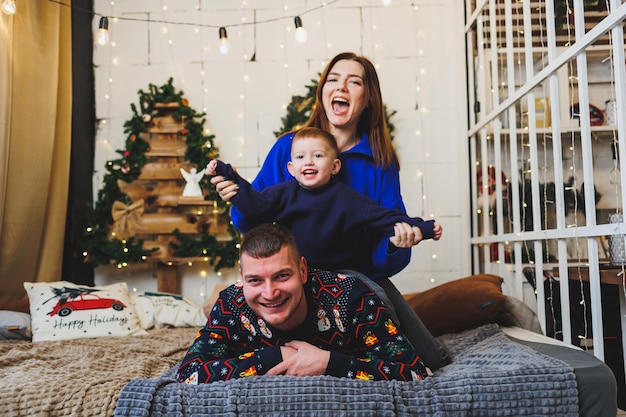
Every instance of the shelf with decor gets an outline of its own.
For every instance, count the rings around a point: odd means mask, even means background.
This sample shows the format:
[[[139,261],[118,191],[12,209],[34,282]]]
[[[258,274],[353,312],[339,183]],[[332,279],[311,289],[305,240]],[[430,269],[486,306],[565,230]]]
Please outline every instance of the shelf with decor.
[[[607,269],[601,267],[615,258],[607,248],[607,240],[620,241],[626,233],[626,224],[620,216],[625,208],[626,180],[626,143],[617,139],[625,135],[626,105],[625,33],[626,9],[621,2],[582,1],[576,2],[517,2],[505,0],[477,1],[466,2],[466,32],[468,80],[468,141],[470,150],[472,219],[471,243],[477,272],[489,271],[507,277],[512,295],[522,297],[525,266],[532,265],[538,276],[558,270],[567,275],[576,268],[586,268],[589,284],[576,290],[589,297],[590,321],[586,324],[593,333],[594,354],[604,360],[602,336],[602,301],[599,296],[601,280],[606,280]],[[549,307],[560,309],[566,306],[549,306],[543,286],[538,285],[537,293],[537,313],[545,330]],[[609,271],[624,277],[623,265]],[[572,334],[564,334],[564,341],[572,343]],[[571,318],[563,317],[565,329]]]
[[[93,223],[85,233],[85,260],[99,266],[123,269],[135,264],[147,264],[156,267],[157,287],[158,291],[179,294],[181,287],[178,265],[207,262],[218,272],[223,268],[232,268],[236,266],[240,236],[230,221],[228,204],[221,201],[203,170],[210,160],[219,157],[218,149],[204,128],[204,116],[191,108],[181,92],[175,91],[171,78],[166,85],[158,87],[151,84],[148,92],[140,91],[140,106],[131,105],[134,116],[125,123],[126,148],[118,152],[122,157],[107,162],[103,185],[91,213]]]

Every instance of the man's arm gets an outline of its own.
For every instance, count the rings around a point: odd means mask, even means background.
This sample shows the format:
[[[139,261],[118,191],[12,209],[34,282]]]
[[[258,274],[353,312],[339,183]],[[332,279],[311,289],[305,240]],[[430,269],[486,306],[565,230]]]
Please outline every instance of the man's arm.
[[[398,380],[403,381],[420,380],[427,376],[426,368],[408,339],[401,333],[391,314],[382,302],[365,283],[354,287],[347,317],[351,325],[345,330],[353,344],[345,346],[341,352],[337,350],[330,351],[318,348],[315,344],[324,345],[325,337],[321,335],[313,339],[312,344],[302,341],[287,342],[283,348],[296,349],[283,356],[284,361],[278,364],[266,374],[271,375],[281,374],[302,376],[323,375],[369,380]]]
[[[283,361],[278,364],[268,371],[265,375],[276,375],[313,376],[324,375],[330,358],[330,351],[324,350],[303,341],[295,340],[286,343],[281,348],[282,357]]]
[[[192,384],[205,383],[221,380],[226,380],[264,374],[282,360],[280,346],[270,346],[263,349],[257,349],[248,343],[249,333],[240,330],[240,319],[226,307],[222,297],[219,297],[204,328],[200,331],[178,368],[177,377],[178,382],[184,382]]]
[[[366,380],[398,380],[403,381],[420,380],[427,376],[426,367],[409,341],[400,330],[389,311],[371,289],[365,284],[368,290],[360,300],[354,311],[354,323],[348,330],[353,333],[353,344],[350,348],[355,354],[334,351],[331,352],[326,374]]]

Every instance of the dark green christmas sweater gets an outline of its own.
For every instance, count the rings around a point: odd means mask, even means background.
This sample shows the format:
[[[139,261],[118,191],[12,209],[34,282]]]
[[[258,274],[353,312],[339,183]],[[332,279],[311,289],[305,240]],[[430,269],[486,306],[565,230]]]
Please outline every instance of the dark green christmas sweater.
[[[222,291],[214,306],[205,326],[199,333],[178,368],[177,381],[191,384],[206,383],[265,374],[270,369],[282,361],[280,347],[290,340],[301,340],[331,352],[325,375],[367,380],[398,380],[402,381],[421,380],[427,375],[425,366],[408,339],[401,333],[390,312],[370,287],[356,277],[322,270],[310,270],[307,282],[304,287],[308,308],[307,319],[297,328],[286,333],[274,328],[253,312],[246,302],[241,286],[233,285]]]

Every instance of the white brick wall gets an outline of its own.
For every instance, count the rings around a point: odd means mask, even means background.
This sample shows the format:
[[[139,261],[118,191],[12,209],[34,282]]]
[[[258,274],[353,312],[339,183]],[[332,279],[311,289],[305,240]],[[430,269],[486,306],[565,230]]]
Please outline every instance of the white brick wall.
[[[438,242],[427,241],[414,248],[411,264],[393,280],[402,292],[420,291],[470,273],[469,240],[469,199],[467,175],[465,53],[462,4],[454,0],[394,0],[386,7],[381,0],[343,0],[322,4],[321,0],[280,1],[140,0],[95,0],[95,13],[109,16],[111,44],[95,49],[96,113],[100,120],[96,146],[94,192],[99,191],[105,162],[117,156],[114,151],[124,147],[123,122],[131,117],[130,103],[137,103],[139,89],[147,89],[149,82],[160,86],[173,76],[175,86],[184,91],[193,108],[207,111],[207,126],[216,137],[222,159],[235,165],[244,176],[252,179],[275,139],[272,132],[278,129],[292,95],[303,95],[311,79],[315,79],[328,59],[341,51],[353,51],[367,56],[377,65],[384,99],[389,109],[398,111],[392,120],[396,128],[394,142],[402,161],[401,182],[404,200],[410,214],[436,218],[444,227],[444,238]],[[201,303],[216,282],[230,283],[238,277],[236,271],[229,271],[220,277],[198,265],[183,268],[183,294]],[[100,283],[123,279],[138,290],[157,289],[151,269],[111,270],[99,267],[96,280]],[[293,18],[299,14],[309,35],[307,42],[301,45],[294,40]],[[225,56],[218,51],[218,26],[227,27],[231,51]],[[191,26],[162,22],[188,22]],[[99,18],[95,16],[93,24],[96,30]]]

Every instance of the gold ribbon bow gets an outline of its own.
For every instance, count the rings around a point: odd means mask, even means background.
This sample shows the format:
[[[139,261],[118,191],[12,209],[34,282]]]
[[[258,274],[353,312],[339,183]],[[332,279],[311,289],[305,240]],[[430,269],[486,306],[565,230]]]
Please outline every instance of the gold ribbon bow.
[[[144,200],[141,199],[129,205],[127,205],[120,201],[115,201],[112,206],[112,216],[114,222],[112,232],[116,234],[116,237],[122,240],[134,235],[136,231],[143,227],[142,218],[141,220],[144,210]]]

